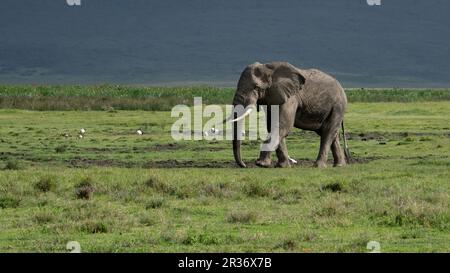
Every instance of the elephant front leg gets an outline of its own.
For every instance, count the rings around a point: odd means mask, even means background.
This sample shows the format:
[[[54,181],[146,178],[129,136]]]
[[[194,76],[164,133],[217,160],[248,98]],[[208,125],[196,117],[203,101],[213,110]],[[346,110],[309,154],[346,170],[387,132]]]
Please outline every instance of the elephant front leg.
[[[272,164],[270,156],[272,151],[276,150],[276,154],[278,159],[277,167],[290,167],[291,165],[290,159],[288,155],[285,138],[293,128],[298,103],[294,97],[282,105],[280,105],[278,119],[272,120],[272,114],[271,107],[266,108],[270,111],[266,112],[267,118],[267,130],[269,133],[269,137],[264,143],[261,150],[260,157],[257,161],[257,165],[266,167]]]
[[[262,167],[270,167],[272,164],[271,156],[271,152],[269,151],[260,151],[260,155],[256,162],[256,165]]]
[[[285,137],[283,137],[280,141],[278,148],[276,149],[276,153],[278,160],[276,167],[287,168],[287,167],[291,167],[290,158],[289,158],[286,144]]]
[[[270,150],[261,150],[260,153],[259,157],[256,161],[256,165],[262,167],[270,167],[272,164],[271,156],[272,152],[272,150],[268,149]],[[271,139],[270,135],[271,129],[271,108],[269,104],[266,108],[264,108],[266,115],[266,123],[267,131],[269,132],[269,136],[268,137],[264,142],[265,145],[269,145],[267,144],[270,143]]]
[[[280,141],[280,137],[279,134],[269,133],[268,137],[261,146],[261,149],[259,158],[256,162],[257,167],[258,166],[265,167],[270,167],[272,164],[271,155],[274,150],[278,149]]]

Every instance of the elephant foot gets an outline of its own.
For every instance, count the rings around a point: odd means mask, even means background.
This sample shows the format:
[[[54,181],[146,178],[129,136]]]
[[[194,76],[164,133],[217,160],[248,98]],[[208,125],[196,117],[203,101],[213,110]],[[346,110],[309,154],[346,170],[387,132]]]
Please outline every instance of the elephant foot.
[[[288,160],[284,160],[286,161],[278,161],[275,167],[280,168],[290,168],[291,166],[290,161]]]
[[[264,160],[259,159],[256,161],[256,165],[262,167],[266,168],[271,167],[272,163],[271,159],[262,159]]]
[[[335,162],[333,166],[334,167],[341,167],[346,166],[346,163],[344,162]]]
[[[327,167],[325,162],[323,161],[317,161],[314,163],[314,167],[321,168],[325,168]]]

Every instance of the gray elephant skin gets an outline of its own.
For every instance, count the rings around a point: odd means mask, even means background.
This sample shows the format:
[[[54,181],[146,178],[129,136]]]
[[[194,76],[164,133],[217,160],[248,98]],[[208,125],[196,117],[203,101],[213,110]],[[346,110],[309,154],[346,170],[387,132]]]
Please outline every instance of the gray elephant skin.
[[[242,105],[247,108],[254,106],[258,108],[262,105],[267,105],[266,117],[268,133],[270,130],[270,106],[279,105],[279,141],[275,146],[275,150],[278,161],[275,167],[290,167],[293,161],[289,158],[286,142],[286,138],[294,127],[300,129],[314,131],[320,136],[320,149],[314,165],[318,167],[326,167],[328,155],[331,148],[334,160],[334,166],[345,166],[350,157],[345,138],[344,131],[345,157],[342,152],[339,140],[339,128],[344,129],[344,114],[346,110],[347,102],[346,94],[340,83],[330,75],[316,69],[300,69],[286,62],[274,62],[263,64],[257,62],[246,67],[242,73],[238,82],[237,89],[233,101],[233,106]],[[233,153],[237,164],[242,167],[247,167],[241,157],[241,140],[233,138]],[[271,151],[261,151],[255,165],[262,167],[272,166]],[[237,121],[233,121],[233,135],[237,136]],[[250,113],[240,113],[239,119]]]

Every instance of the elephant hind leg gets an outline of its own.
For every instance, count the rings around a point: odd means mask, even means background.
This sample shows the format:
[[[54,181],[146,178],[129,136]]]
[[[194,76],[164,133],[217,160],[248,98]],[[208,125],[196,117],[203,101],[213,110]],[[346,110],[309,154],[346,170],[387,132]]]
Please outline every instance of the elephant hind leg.
[[[328,158],[328,154],[330,149],[330,146],[333,140],[329,133],[322,133],[321,136],[319,153],[317,158],[314,164],[315,167],[323,168],[326,167],[326,163]]]
[[[322,127],[318,133],[321,137],[320,144],[320,148],[318,156],[314,165],[317,167],[326,167],[326,163],[328,158],[328,154],[332,145],[336,141],[336,137],[338,137],[339,127],[341,120],[337,114],[331,114]],[[334,156],[335,149],[333,148],[333,154]]]
[[[337,133],[335,138],[332,143],[331,148],[333,154],[334,162],[334,167],[343,166],[347,165],[346,164],[346,162],[342,153],[342,152],[339,141],[339,133]]]

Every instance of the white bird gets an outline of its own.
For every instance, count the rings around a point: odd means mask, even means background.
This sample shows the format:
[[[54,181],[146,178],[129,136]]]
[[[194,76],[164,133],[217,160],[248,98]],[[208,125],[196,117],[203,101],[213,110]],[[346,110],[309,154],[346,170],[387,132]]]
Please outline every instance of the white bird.
[[[214,128],[216,127],[213,127],[208,131],[203,132],[204,136],[214,135],[218,135],[220,131],[221,130]]]
[[[210,130],[212,134],[219,134],[219,130],[214,127],[212,128],[210,129],[212,130]]]
[[[83,128],[80,129],[80,134],[83,135],[86,133],[86,130]]]
[[[140,129],[139,129],[135,132],[139,135],[143,135],[143,131]]]

